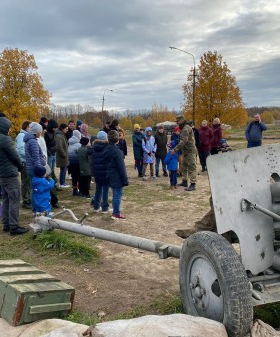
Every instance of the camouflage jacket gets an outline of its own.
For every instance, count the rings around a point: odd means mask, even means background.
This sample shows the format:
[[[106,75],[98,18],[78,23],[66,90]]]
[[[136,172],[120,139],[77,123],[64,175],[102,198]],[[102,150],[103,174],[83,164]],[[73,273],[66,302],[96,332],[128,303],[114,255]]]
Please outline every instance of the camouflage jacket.
[[[174,149],[175,152],[177,152],[180,150],[182,150],[183,154],[185,152],[189,152],[196,151],[195,144],[195,139],[194,134],[192,128],[187,124],[185,124],[182,130],[181,135],[180,141]]]

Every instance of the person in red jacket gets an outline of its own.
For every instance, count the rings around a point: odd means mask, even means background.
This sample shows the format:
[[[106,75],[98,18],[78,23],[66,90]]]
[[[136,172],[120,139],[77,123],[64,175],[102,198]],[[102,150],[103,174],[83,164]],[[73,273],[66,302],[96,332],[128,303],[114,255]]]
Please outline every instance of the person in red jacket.
[[[211,145],[213,137],[213,133],[212,129],[208,126],[208,122],[205,120],[203,120],[199,129],[199,136],[201,143],[198,152],[202,168],[202,172],[207,171],[206,161],[207,157],[211,154]]]
[[[211,155],[217,154],[219,150],[221,144],[222,136],[222,130],[219,118],[214,118],[213,123],[212,129],[213,133],[213,137],[211,145]]]

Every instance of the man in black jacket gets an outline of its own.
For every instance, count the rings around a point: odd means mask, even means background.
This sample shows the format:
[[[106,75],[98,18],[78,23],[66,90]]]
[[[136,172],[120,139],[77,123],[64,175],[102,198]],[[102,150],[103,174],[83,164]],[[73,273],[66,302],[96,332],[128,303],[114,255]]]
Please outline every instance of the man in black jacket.
[[[18,177],[19,173],[23,168],[23,166],[18,154],[9,135],[9,131],[11,126],[11,121],[5,117],[1,117],[0,120],[0,184],[2,189],[3,197],[2,215],[3,229],[4,232],[10,232],[11,235],[17,235],[27,233],[28,229],[18,225],[20,201],[20,186]]]

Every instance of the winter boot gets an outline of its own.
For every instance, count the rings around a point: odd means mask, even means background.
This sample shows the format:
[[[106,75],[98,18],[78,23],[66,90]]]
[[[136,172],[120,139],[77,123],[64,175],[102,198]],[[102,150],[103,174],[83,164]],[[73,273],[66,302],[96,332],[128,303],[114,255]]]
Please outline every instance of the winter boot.
[[[188,185],[187,180],[184,180],[177,186],[188,187]]]
[[[160,176],[158,171],[156,171],[156,177],[159,178]]]
[[[196,190],[196,184],[195,183],[191,183],[189,187],[185,188],[185,191],[192,191]]]
[[[165,170],[163,174],[164,177],[168,177],[168,174]]]
[[[73,188],[73,196],[79,196],[80,195],[78,189],[77,188]]]

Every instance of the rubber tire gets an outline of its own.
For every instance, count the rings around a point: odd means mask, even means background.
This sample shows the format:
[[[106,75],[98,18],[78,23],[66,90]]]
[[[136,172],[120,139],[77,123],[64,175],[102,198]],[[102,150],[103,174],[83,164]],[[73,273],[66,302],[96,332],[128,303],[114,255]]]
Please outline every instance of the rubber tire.
[[[230,243],[223,237],[217,233],[205,231],[206,232],[198,232],[192,235],[184,242],[180,256],[179,267],[179,272],[180,290],[184,308],[186,313],[195,316],[200,316],[194,303],[190,285],[192,281],[190,272],[196,257],[204,259],[213,269],[216,273],[222,295],[221,300],[223,303],[223,317],[220,322],[224,324],[229,337],[238,337],[245,336],[251,329],[253,322],[253,306],[248,277],[238,255]],[[205,317],[212,319],[211,317]]]

